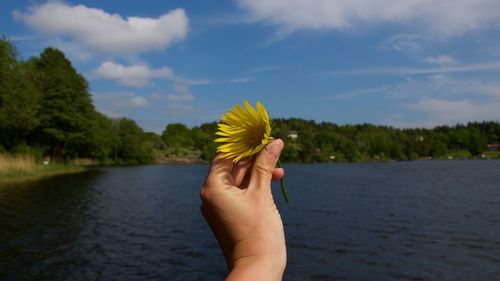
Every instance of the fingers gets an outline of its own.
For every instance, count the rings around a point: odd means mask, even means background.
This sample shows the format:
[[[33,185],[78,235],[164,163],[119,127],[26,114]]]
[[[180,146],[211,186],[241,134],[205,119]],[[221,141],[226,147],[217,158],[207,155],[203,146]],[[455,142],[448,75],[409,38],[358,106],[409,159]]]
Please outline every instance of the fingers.
[[[232,170],[232,174],[234,181],[234,185],[239,187],[242,188],[243,186],[242,187],[243,180],[244,180],[248,170],[251,168],[253,160],[253,159],[254,158],[250,159],[243,160],[239,162],[234,166]]]
[[[235,165],[231,160],[222,158],[219,153],[214,159],[211,166],[204,186],[207,188],[221,186],[227,187],[229,185],[233,185],[242,188],[246,188],[252,180],[256,184],[260,182],[264,183],[273,180],[281,179],[284,175],[284,170],[281,168],[275,168],[277,159],[278,159],[284,144],[281,140],[278,139],[269,144],[259,155],[255,161],[258,162],[260,173],[254,173],[253,171],[252,164],[254,159],[248,159],[245,161],[241,161]],[[253,172],[250,180],[249,170]],[[257,180],[253,178],[257,176]]]
[[[230,173],[234,165],[234,164],[231,159],[222,158],[222,156],[221,154],[217,154],[215,158],[213,159],[211,167],[211,170],[215,170],[223,172],[227,172]]]
[[[209,188],[212,187],[232,185],[234,181],[232,174],[232,171],[234,164],[231,160],[223,158],[218,154],[212,162],[207,178],[205,182],[205,186]]]
[[[268,144],[265,149],[260,152],[257,157],[253,165],[251,173],[251,177],[249,185],[249,188],[254,188],[258,189],[269,188],[271,181],[273,177],[273,172],[275,168],[277,162],[284,145],[283,141],[281,139],[277,139]]]
[[[272,173],[272,180],[278,180],[284,177],[284,169],[282,168],[274,168],[274,169]]]
[[[248,185],[249,175],[248,173],[252,166],[252,163],[253,159],[250,159],[246,161],[241,161],[233,167],[232,174],[234,181],[234,185],[239,187],[242,188],[246,188]],[[278,180],[284,177],[284,169],[282,168],[274,168],[272,172],[272,180]]]

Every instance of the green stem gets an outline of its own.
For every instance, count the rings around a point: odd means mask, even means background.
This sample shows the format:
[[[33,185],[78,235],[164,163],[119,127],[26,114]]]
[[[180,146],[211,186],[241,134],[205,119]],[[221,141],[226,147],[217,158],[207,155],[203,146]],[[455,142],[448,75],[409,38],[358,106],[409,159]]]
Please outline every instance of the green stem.
[[[286,203],[290,202],[289,201],[287,193],[285,187],[284,178],[283,176],[280,180],[280,183],[281,191],[284,197]],[[283,168],[281,161],[278,158],[278,163],[277,163],[278,168]]]

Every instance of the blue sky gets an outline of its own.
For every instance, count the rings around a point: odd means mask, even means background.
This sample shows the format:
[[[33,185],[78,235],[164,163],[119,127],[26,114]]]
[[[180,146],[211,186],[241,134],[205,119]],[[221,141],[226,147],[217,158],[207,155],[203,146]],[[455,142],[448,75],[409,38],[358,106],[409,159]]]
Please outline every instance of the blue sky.
[[[0,6],[0,33],[12,41],[24,59],[38,55],[47,45],[61,49],[90,83],[91,92],[97,109],[112,117],[126,116],[134,119],[146,130],[161,132],[168,123],[181,122],[191,126],[217,120],[230,107],[245,100],[264,102],[272,117],[298,117],[342,124],[364,122],[402,127],[425,127],[471,121],[500,120],[500,0],[413,0],[401,1],[379,0],[245,0],[223,1],[31,1],[1,1]]]

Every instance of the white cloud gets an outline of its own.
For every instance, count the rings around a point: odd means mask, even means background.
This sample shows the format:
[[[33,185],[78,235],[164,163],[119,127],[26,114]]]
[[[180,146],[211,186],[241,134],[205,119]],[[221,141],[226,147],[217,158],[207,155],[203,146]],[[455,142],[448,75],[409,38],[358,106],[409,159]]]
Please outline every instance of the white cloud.
[[[99,78],[110,80],[114,80],[118,82],[123,85],[131,86],[136,87],[143,87],[149,85],[152,79],[172,79],[174,75],[172,70],[168,67],[164,67],[156,69],[152,69],[146,65],[140,65],[126,66],[109,61],[106,61],[99,66],[94,72],[94,75]]]
[[[189,88],[188,84],[178,80],[174,85],[174,91],[179,94],[189,93]]]
[[[386,49],[395,50],[410,56],[414,56],[419,54],[423,52],[424,48],[423,43],[423,39],[420,35],[414,34],[403,33],[401,34],[397,34],[392,36],[386,40],[380,45],[381,49]]]
[[[426,97],[419,100],[417,103],[409,105],[408,108],[425,114],[427,118],[433,121],[433,125],[448,124],[464,123],[472,121],[500,120],[500,101],[484,103],[475,103],[467,99],[461,100],[446,100],[428,97]]]
[[[326,75],[336,75],[340,74],[351,75],[380,75],[384,76],[401,75],[418,75],[435,74],[458,73],[472,72],[491,71],[495,70],[496,71],[500,70],[500,61],[494,61],[490,62],[464,65],[454,65],[446,64],[442,66],[432,67],[381,67],[363,68],[351,70],[325,72],[319,74]]]
[[[170,102],[180,103],[192,101],[195,99],[194,95],[190,92],[189,87],[189,81],[191,80],[180,78],[176,78],[174,81],[174,94],[170,94],[166,96],[166,100]]]
[[[117,53],[127,54],[157,50],[162,50],[177,41],[184,39],[188,32],[188,19],[183,9],[176,9],[156,18],[132,17],[124,18],[117,14],[110,14],[101,9],[89,8],[83,5],[70,6],[64,3],[51,1],[41,5],[29,7],[26,12],[14,11],[14,17],[25,22],[28,26],[44,35],[68,37],[85,45],[96,51],[116,54]]]
[[[150,105],[149,101],[144,97],[140,96],[135,96],[131,98],[130,97],[129,102],[132,107],[139,108],[144,108]]]
[[[119,117],[128,116],[131,110],[143,109],[151,105],[150,101],[145,97],[137,95],[131,92],[102,92],[98,93],[92,93],[93,100],[97,110],[111,117]]]
[[[350,99],[362,96],[374,94],[382,94],[386,92],[392,88],[388,85],[384,85],[384,86],[369,88],[357,89],[349,91],[338,93],[334,95],[326,97],[325,97],[321,100],[331,100]]]
[[[250,17],[256,21],[262,21],[279,26],[279,33],[287,33],[303,29],[326,30],[341,30],[358,26],[391,23],[397,23],[403,25],[411,26],[416,29],[447,36],[453,36],[487,27],[500,21],[500,1],[494,0],[442,0],[438,2],[431,0],[408,0],[404,1],[382,0],[334,0],[239,0],[240,6],[249,13]]]
[[[187,85],[209,85],[214,84],[214,81],[207,79],[191,79],[181,78],[177,77],[177,81],[178,80],[181,82],[186,84]]]
[[[246,83],[254,81],[254,78],[250,77],[240,77],[232,79],[228,82],[233,83]]]
[[[36,40],[40,39],[36,36],[28,35],[15,35],[11,36],[7,36],[8,40],[12,42],[17,42],[30,41]]]
[[[193,95],[190,93],[184,93],[180,94],[171,94],[167,96],[167,101],[174,102],[183,102],[192,101],[195,99]]]
[[[489,80],[477,78],[456,78],[445,75],[432,75],[427,79],[417,80],[413,81],[412,86],[415,89],[421,89],[424,94],[428,94],[431,93],[435,95],[461,96],[468,97],[475,97],[475,99],[488,97],[491,98],[500,98],[500,82],[495,80]],[[407,87],[408,91],[412,91]]]
[[[174,94],[169,94],[167,97],[167,101],[172,102],[178,103],[182,103],[189,102],[195,100],[195,96],[190,92],[190,86],[209,85],[215,84],[212,80],[204,79],[190,79],[177,76],[173,79],[174,83]]]
[[[79,43],[74,41],[61,40],[60,38],[53,38],[47,41],[46,45],[52,46],[64,52],[65,55],[73,61],[77,62],[88,61],[94,56],[91,51],[83,46]]]
[[[360,96],[376,94],[391,99],[396,99],[419,98],[427,96],[438,97],[450,97],[476,100],[495,99],[500,98],[500,82],[495,80],[489,80],[477,78],[456,78],[439,74],[416,79],[409,78],[400,83],[384,85],[380,87],[367,88],[363,89],[356,89],[348,92],[340,93],[334,96],[325,98],[325,100],[330,99],[355,98]]]
[[[381,124],[400,127],[431,127],[446,124],[451,125],[471,121],[494,120],[500,120],[500,81],[493,79],[489,80],[484,78],[474,77],[457,77],[440,74],[428,76],[408,78],[399,83],[376,86],[370,88],[352,89],[351,91],[343,92],[321,99],[324,101],[333,100],[337,103],[343,103],[346,98],[355,101],[360,101],[371,95],[368,100],[377,100],[388,106],[389,110],[380,112]]]
[[[272,72],[286,69],[293,68],[292,66],[288,65],[265,65],[254,68],[249,72],[252,74],[254,74],[266,72]]]
[[[94,72],[94,77],[104,79],[113,80],[123,85],[135,87],[144,87],[150,85],[152,79],[164,79],[172,81],[174,93],[165,96],[165,100],[169,102],[182,103],[190,102],[195,100],[195,96],[190,92],[189,85],[202,85],[213,84],[210,80],[203,79],[201,80],[193,80],[175,76],[172,70],[167,67],[153,69],[145,65],[138,65],[126,66],[109,61],[106,61],[99,66]],[[153,93],[150,98],[158,100],[164,97],[157,93]],[[135,99],[135,105],[146,105],[145,100]]]
[[[162,122],[164,127],[168,120],[178,122],[170,118],[185,117],[192,118],[195,107],[191,104],[195,98],[191,93],[175,94],[162,94],[157,92],[153,92],[147,95],[139,95],[132,92],[99,92],[92,94],[93,100],[97,110],[111,117],[117,118],[120,117],[129,117],[141,122],[141,125],[147,124],[154,120],[147,120],[148,117]],[[136,116],[141,116],[138,120]],[[147,128],[152,129],[148,125]],[[154,118],[159,118],[158,120]]]
[[[453,65],[457,63],[457,62],[453,57],[446,55],[441,55],[437,56],[430,56],[423,59],[423,62],[430,64],[433,64],[441,66]]]

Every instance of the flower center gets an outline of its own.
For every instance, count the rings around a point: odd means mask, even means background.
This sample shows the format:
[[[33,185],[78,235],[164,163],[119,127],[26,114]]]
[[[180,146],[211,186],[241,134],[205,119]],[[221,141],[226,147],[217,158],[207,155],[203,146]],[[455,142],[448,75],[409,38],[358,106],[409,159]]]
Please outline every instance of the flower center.
[[[262,143],[265,133],[266,130],[265,125],[256,125],[248,128],[247,129],[247,134],[245,142],[246,142],[247,146],[253,149]]]

